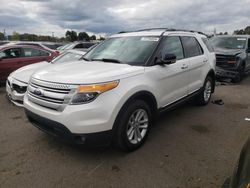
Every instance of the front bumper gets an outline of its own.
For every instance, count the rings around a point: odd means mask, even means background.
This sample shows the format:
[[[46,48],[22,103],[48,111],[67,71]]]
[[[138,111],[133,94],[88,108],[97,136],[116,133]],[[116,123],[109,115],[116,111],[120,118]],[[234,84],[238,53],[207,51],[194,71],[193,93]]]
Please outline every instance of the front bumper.
[[[12,89],[8,83],[7,81],[6,83],[6,90],[7,98],[13,103],[18,106],[23,107],[23,105],[24,93],[19,93]],[[22,83],[21,82],[22,86],[27,86],[26,84]]]
[[[33,102],[29,98],[28,93],[25,94],[24,99],[24,108],[42,117],[46,117],[46,118],[57,122],[64,125],[70,132],[78,134],[94,133],[112,130],[115,119],[120,109],[117,105],[119,100],[119,96],[113,91],[103,93],[99,96],[93,101],[89,103],[78,105],[66,105],[63,111],[59,111],[45,107]]]
[[[101,146],[109,144],[111,140],[112,136],[112,131],[105,131],[96,133],[82,134],[76,134],[72,133],[69,129],[62,124],[58,122],[42,117],[26,109],[25,112],[30,122],[36,127],[48,134],[58,138],[69,143],[84,145],[93,146]]]
[[[235,78],[239,76],[239,72],[235,69],[236,70],[230,70],[224,69],[220,67],[216,66],[215,73],[216,71],[216,77],[219,78],[231,78],[231,79]]]

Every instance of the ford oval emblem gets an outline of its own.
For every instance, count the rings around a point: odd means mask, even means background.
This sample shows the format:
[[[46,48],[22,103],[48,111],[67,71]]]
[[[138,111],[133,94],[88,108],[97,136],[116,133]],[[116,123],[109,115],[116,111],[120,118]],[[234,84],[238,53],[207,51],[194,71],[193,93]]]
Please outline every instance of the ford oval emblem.
[[[38,88],[37,87],[34,91],[34,95],[35,94],[39,96],[42,96],[43,94],[43,90],[42,90]]]

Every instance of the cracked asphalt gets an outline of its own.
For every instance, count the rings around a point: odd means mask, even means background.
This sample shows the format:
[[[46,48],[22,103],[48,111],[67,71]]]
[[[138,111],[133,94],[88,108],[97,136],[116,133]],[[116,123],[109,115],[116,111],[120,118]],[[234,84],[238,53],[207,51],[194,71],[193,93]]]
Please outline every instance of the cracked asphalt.
[[[85,149],[68,145],[47,135],[31,125],[26,118],[23,109],[10,104],[5,97],[5,87],[0,87],[0,187],[103,187],[133,187],[198,188],[220,188],[226,178],[231,175],[240,151],[250,132],[250,121],[244,121],[246,117],[250,118],[250,76],[239,84],[233,85],[229,84],[217,86],[212,100],[221,99],[225,102],[224,106],[210,103],[207,107],[198,107],[191,104],[186,104],[176,109],[161,115],[152,130],[144,146],[133,153],[124,153],[116,150],[111,147]]]

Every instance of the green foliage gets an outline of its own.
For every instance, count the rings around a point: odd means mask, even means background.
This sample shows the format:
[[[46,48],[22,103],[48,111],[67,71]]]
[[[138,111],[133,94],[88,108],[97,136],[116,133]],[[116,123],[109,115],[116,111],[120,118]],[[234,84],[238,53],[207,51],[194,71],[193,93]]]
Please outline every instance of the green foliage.
[[[101,42],[102,41],[106,39],[104,37],[100,37]]]
[[[250,26],[247,26],[245,29],[245,33],[248,34],[250,34]]]
[[[18,41],[20,40],[20,34],[14,31],[12,35],[11,40]]]
[[[5,40],[4,34],[0,32],[0,40]]]
[[[90,41],[90,39],[89,35],[85,32],[80,32],[78,35],[78,40],[86,41]]]
[[[96,36],[94,35],[93,34],[90,38],[90,40],[96,40]]]
[[[78,40],[77,33],[74,31],[73,30],[71,31],[68,30],[65,35],[67,40],[71,42],[77,41]]]
[[[242,35],[246,34],[250,35],[250,26],[248,26],[244,29],[236,30],[235,29],[234,34]]]

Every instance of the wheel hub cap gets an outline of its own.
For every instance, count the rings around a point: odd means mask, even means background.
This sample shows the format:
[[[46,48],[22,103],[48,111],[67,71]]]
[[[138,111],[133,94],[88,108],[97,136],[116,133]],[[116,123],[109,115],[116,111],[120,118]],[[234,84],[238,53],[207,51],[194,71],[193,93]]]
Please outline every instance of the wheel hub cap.
[[[210,81],[208,81],[205,86],[204,93],[204,99],[206,102],[210,99],[212,91],[212,85]]]
[[[142,140],[145,136],[148,128],[148,116],[147,112],[143,109],[139,109],[135,111],[131,114],[131,115],[128,122],[127,127],[127,137],[130,143],[135,144],[136,144],[142,141]]]

